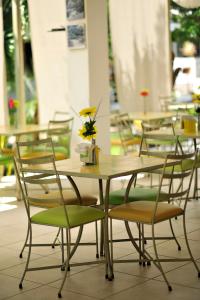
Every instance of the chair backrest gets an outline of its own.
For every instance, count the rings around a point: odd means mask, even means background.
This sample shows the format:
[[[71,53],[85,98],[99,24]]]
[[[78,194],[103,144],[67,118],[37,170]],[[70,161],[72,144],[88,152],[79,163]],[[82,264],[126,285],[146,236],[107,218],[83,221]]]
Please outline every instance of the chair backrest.
[[[136,144],[134,139],[135,137],[132,130],[132,126],[133,122],[131,121],[129,116],[128,113],[122,113],[124,114],[120,114],[115,117],[115,123],[117,127],[119,135],[124,152],[124,154],[135,151],[134,150],[135,144]]]
[[[63,206],[63,210],[67,221],[69,225],[68,215],[67,214],[67,210],[64,204],[64,199],[62,189],[61,181],[56,169],[55,160],[55,156],[53,148],[52,140],[49,138],[47,139],[29,142],[16,142],[16,148],[17,152],[14,161],[15,170],[19,184],[22,196],[28,216],[29,220],[31,216],[30,208],[30,204],[38,201],[36,190],[38,190],[42,184],[55,187],[56,186],[57,192],[55,198],[55,193],[52,200],[57,201],[58,206]],[[45,154],[36,158],[23,158],[20,153],[23,153],[23,147],[27,148],[31,145],[33,147],[41,146],[45,147],[49,149],[51,147],[52,151],[45,155]],[[39,172],[34,170],[40,166],[41,170],[44,169],[46,164],[48,164],[48,169],[51,170],[49,173]]]
[[[183,151],[178,137],[173,135],[159,134],[154,134],[147,132],[146,134],[145,131],[142,135],[139,152],[139,156],[145,155],[150,156],[159,157],[163,157],[165,158],[168,154],[183,153]]]
[[[53,116],[53,120],[57,121],[71,119],[72,117],[70,113],[65,111],[55,111]]]
[[[173,154],[166,157],[164,166],[159,186],[159,190],[157,198],[155,204],[154,217],[152,221],[155,221],[156,212],[158,208],[159,202],[163,201],[163,191],[167,192],[168,202],[174,203],[174,201],[182,199],[179,205],[183,202],[183,210],[187,209],[186,208],[190,190],[194,172],[196,165],[197,161],[198,151],[186,154]],[[177,171],[176,166],[168,168],[166,163],[172,159],[179,161],[180,170]],[[190,165],[186,168],[182,168],[183,161],[187,159],[191,161]],[[163,183],[164,179],[166,179],[170,181],[167,191]]]
[[[144,120],[141,124],[142,128],[142,132],[148,132],[156,130],[160,130],[160,129],[164,130],[166,128],[170,128],[171,130],[171,132],[174,136],[175,134],[174,123],[170,120],[166,120],[168,121],[160,122],[162,121],[152,122],[144,122]]]
[[[48,137],[51,137],[56,152],[56,147],[60,147],[67,151],[66,152],[70,154],[70,148],[72,131],[73,123],[73,118],[69,118],[71,119],[61,120],[50,120],[48,124]]]

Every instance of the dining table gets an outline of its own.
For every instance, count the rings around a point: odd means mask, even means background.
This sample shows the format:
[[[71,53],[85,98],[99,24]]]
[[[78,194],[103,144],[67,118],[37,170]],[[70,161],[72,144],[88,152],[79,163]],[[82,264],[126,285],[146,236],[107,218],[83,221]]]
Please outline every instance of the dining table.
[[[19,127],[9,126],[0,126],[0,136],[4,136],[8,137],[10,136],[14,136],[18,139],[21,135],[32,134],[40,133],[44,133],[48,131],[48,124],[25,124],[27,125],[17,126]]]
[[[149,122],[163,120],[175,118],[177,117],[177,112],[131,112],[131,110],[128,114],[128,116],[129,120],[134,121],[142,121]],[[115,113],[113,114],[111,114],[111,124],[115,124],[115,118],[120,114]]]
[[[112,179],[124,176],[131,175],[131,181],[139,173],[149,172],[155,169],[162,168],[166,160],[162,158],[146,157],[138,157],[130,155],[124,156],[100,155],[99,159],[99,163],[95,165],[88,165],[81,162],[78,156],[75,156],[69,159],[64,160],[60,161],[56,161],[57,174],[66,176],[74,187],[76,191],[80,192],[79,191],[78,187],[75,183],[74,178],[80,177],[85,178],[88,180],[98,180],[99,196],[99,200],[101,205],[105,211],[105,218],[101,236],[105,244],[104,249],[105,253],[105,257],[108,268],[106,278],[111,279],[113,275],[112,268],[109,251],[108,222],[109,199],[109,195],[111,183]],[[51,165],[45,164],[45,166],[37,165],[26,167],[26,171],[30,171],[34,173],[42,172],[42,173],[50,175],[54,175],[53,169]],[[171,166],[179,162],[175,160],[171,160],[167,161],[167,165]],[[100,254],[103,255],[103,242],[101,239],[101,245]],[[139,252],[139,249],[136,243],[134,245]],[[127,194],[129,191],[127,188]]]

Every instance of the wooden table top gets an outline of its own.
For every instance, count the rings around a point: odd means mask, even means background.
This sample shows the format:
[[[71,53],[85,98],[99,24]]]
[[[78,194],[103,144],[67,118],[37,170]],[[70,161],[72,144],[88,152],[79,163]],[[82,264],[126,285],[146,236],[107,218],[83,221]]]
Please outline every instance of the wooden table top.
[[[35,133],[42,132],[46,132],[48,129],[48,124],[43,125],[37,124],[29,124],[31,125],[26,125],[18,127],[18,128],[7,126],[0,126],[0,135],[5,136],[19,136],[19,135]]]
[[[80,160],[78,156],[69,159],[56,162],[56,166],[57,170],[60,175],[89,178],[104,179],[106,180],[123,176],[134,174],[141,172],[147,172],[159,168],[163,167],[165,159],[144,157],[126,156],[118,156],[104,155],[100,156],[100,160],[98,165],[84,165]],[[53,174],[52,167],[47,164],[42,166],[36,166],[30,169],[26,168],[27,171],[31,170],[31,172],[42,172],[50,174]],[[168,162],[169,166],[177,163],[174,159]]]

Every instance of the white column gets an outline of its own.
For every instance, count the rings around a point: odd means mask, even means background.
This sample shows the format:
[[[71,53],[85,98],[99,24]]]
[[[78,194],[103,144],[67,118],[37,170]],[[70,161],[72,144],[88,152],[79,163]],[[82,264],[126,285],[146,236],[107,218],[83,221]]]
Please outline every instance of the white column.
[[[23,44],[21,23],[20,8],[20,1],[18,0],[12,0],[12,11],[13,31],[15,43],[15,72],[16,92],[17,98],[19,102],[18,115],[18,123],[23,126],[26,122],[25,117],[25,93],[24,72],[24,59]]]
[[[70,104],[77,113],[83,108],[89,106],[98,106],[99,102],[101,101],[100,109],[97,116],[97,126],[98,130],[97,139],[97,143],[104,153],[109,153],[109,104],[109,79],[108,58],[107,17],[106,0],[85,0],[85,19],[77,22],[68,20],[67,25],[76,24],[85,24],[86,28],[86,46],[82,49],[68,49],[68,80],[69,92],[68,90]],[[75,115],[75,133],[73,137],[73,145],[77,144],[80,140],[77,133],[81,125],[81,121]]]
[[[5,64],[4,45],[4,40],[3,21],[3,15],[2,0],[0,0],[0,54],[1,52],[0,59],[0,108],[1,106],[0,113],[0,125],[4,125],[7,124],[8,120],[8,109],[7,102],[6,83],[6,71]]]
[[[118,97],[123,111],[143,111],[143,100],[141,102],[140,91],[145,88],[149,89],[150,94],[146,102],[146,111],[156,111],[160,110],[159,99],[159,95],[169,95],[171,92],[171,78],[169,46],[168,13],[168,1],[158,0],[153,0],[149,1],[143,0],[110,0],[110,18],[114,59],[116,74]]]
[[[69,109],[68,89],[67,64],[67,44],[66,31],[50,32],[51,28],[58,28],[61,26],[66,26],[66,0],[28,0],[29,14],[30,19],[31,39],[33,57],[34,71],[36,83],[38,101],[39,115],[39,122],[46,125],[50,119],[52,119],[55,111],[68,111]]]
[[[98,106],[100,100],[102,102],[98,113],[97,126],[98,130],[97,139],[97,143],[100,147],[103,153],[109,153],[109,77],[107,39],[107,0],[85,0],[85,17],[78,20],[68,20],[66,14],[66,0],[28,0],[31,30],[31,38],[32,44],[35,75],[38,94],[40,123],[47,123],[52,117],[55,110],[70,111],[73,115],[73,109],[78,113],[81,109],[90,106]],[[86,32],[86,42],[83,48],[72,48],[68,47],[67,26],[77,25],[84,24]],[[76,145],[82,140],[78,135],[78,131],[81,126],[81,119],[75,114],[74,127],[72,138],[72,154],[74,153]],[[85,180],[81,187],[88,193],[94,191],[94,182],[87,185]],[[58,28],[62,26],[66,27],[67,31],[49,32],[52,28]]]

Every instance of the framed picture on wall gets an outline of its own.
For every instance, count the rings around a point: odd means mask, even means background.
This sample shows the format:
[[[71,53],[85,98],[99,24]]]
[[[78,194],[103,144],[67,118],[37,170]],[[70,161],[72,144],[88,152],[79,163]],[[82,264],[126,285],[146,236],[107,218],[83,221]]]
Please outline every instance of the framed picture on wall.
[[[68,47],[72,49],[76,49],[85,48],[86,46],[86,35],[85,24],[77,24],[75,25],[68,25],[67,27],[67,31]]]
[[[66,0],[67,17],[68,20],[76,20],[85,18],[84,1],[85,0]]]

